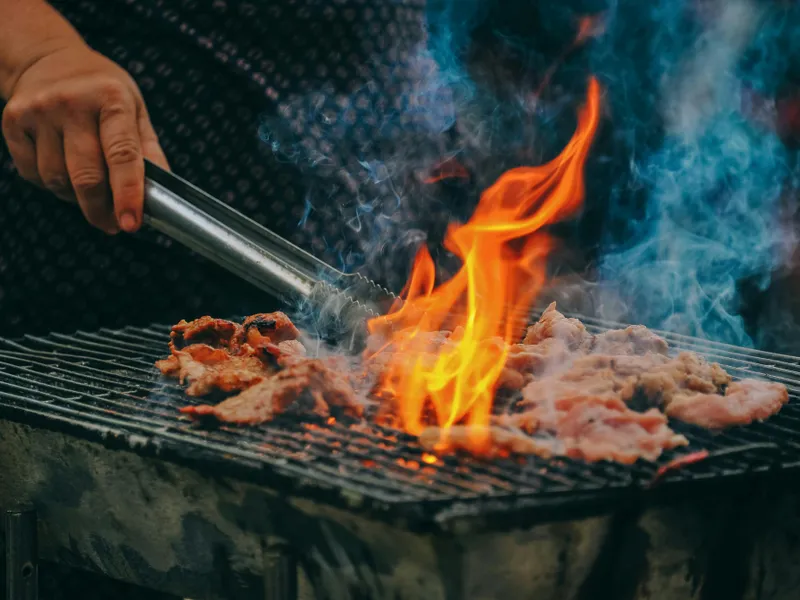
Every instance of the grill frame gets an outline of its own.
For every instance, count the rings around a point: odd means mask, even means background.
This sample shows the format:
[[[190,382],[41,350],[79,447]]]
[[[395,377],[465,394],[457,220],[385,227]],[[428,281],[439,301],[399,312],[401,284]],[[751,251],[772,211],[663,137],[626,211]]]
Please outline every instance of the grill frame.
[[[255,428],[225,428],[211,433],[178,420],[177,407],[187,400],[178,386],[159,377],[151,362],[166,355],[168,326],[154,325],[147,327],[36,336],[0,341],[0,418],[61,432],[101,443],[107,448],[131,450],[141,455],[177,463],[213,475],[232,477],[396,523],[416,532],[504,530],[545,520],[581,518],[643,501],[658,503],[713,486],[740,485],[754,477],[762,477],[800,468],[800,358],[761,352],[662,332],[676,350],[694,350],[721,364],[735,376],[766,376],[786,383],[792,398],[781,414],[763,423],[735,429],[718,437],[692,427],[678,426],[674,429],[688,434],[694,445],[679,455],[698,448],[696,441],[720,457],[667,475],[657,486],[649,486],[659,466],[675,455],[671,452],[657,463],[638,463],[631,467],[606,463],[591,464],[565,459],[549,461],[529,456],[523,466],[511,460],[482,463],[468,457],[448,457],[442,460],[454,476],[442,480],[443,468],[422,466],[428,473],[398,464],[396,458],[418,462],[422,451],[412,438],[399,434],[402,450],[394,454],[373,444],[366,449],[385,455],[370,458],[379,468],[352,465],[363,457],[327,459],[322,450],[312,463],[303,459],[302,441],[280,429],[297,422],[285,419]],[[364,437],[338,422],[333,427],[316,424],[312,434],[342,443]],[[167,407],[165,397],[144,393],[138,375],[166,388],[175,403]],[[242,442],[264,442],[280,440],[282,450],[244,448]],[[622,326],[580,317],[593,332]],[[66,379],[82,369],[97,380],[83,384]],[[779,445],[763,437],[772,431],[785,437]],[[157,421],[144,414],[161,406],[165,411]],[[389,430],[369,426],[372,441]],[[123,397],[130,403],[113,412],[109,409]],[[36,377],[48,379],[47,387],[30,384]],[[569,476],[583,483],[570,487]],[[111,387],[93,389],[99,381]],[[120,413],[136,407],[138,414]],[[295,454],[284,451],[294,444]]]

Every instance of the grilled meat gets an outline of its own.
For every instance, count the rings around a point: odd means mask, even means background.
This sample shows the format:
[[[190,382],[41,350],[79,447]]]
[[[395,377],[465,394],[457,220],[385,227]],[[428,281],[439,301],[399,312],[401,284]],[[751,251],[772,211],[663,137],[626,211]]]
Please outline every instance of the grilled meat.
[[[155,364],[164,375],[178,377],[182,383],[188,382],[187,394],[191,396],[203,396],[215,391],[227,393],[243,390],[262,381],[275,372],[292,357],[305,355],[305,349],[297,339],[299,332],[284,313],[278,312],[251,316],[241,325],[228,321],[205,316],[190,322],[182,321],[173,327],[170,342],[171,356]]]
[[[171,349],[179,350],[188,345],[197,344],[204,344],[216,348],[222,348],[234,350],[239,346],[241,328],[238,324],[225,320],[205,316],[189,322],[182,320],[172,328],[170,344]]]
[[[675,394],[692,392],[719,393],[732,379],[716,364],[710,364],[697,355],[685,352],[672,359],[660,354],[649,353],[642,355],[622,355],[592,354],[580,356],[565,364],[563,369],[535,379],[523,390],[520,406],[538,407],[577,394],[614,394],[626,402],[646,402],[648,406],[659,407],[669,404]]]
[[[297,340],[300,336],[300,332],[291,321],[288,316],[281,312],[261,313],[249,316],[245,319],[240,328],[237,340],[240,344],[247,343],[253,347],[257,347],[264,343],[278,344],[282,342]]]
[[[630,464],[641,458],[651,460],[658,458],[665,449],[672,449],[689,444],[686,438],[673,432],[668,426],[664,414],[654,409],[640,413],[619,406],[610,398],[585,396],[578,401],[571,403],[568,409],[547,415],[543,414],[540,422],[531,414],[523,413],[498,419],[497,424],[487,428],[490,438],[489,453],[493,455],[531,454],[543,457],[563,456],[590,461],[607,460]],[[445,432],[433,427],[424,431],[420,439],[423,447],[433,450],[441,449],[442,445],[451,450],[470,449],[470,437],[476,434],[467,426],[456,426]],[[529,430],[536,430],[532,436]]]
[[[720,429],[736,425],[744,425],[756,420],[763,420],[778,412],[788,400],[788,390],[781,384],[747,379],[728,384],[724,395],[703,393],[690,393],[676,394],[666,407],[666,414],[674,418],[710,429]]]
[[[630,326],[624,329],[612,330],[593,336],[592,353],[618,355],[639,355],[650,353],[666,355],[668,350],[668,343],[662,338],[642,325]]]
[[[277,415],[293,409],[314,413],[320,416],[328,416],[331,407],[337,407],[355,416],[362,416],[363,408],[345,375],[333,370],[321,360],[302,360],[215,406],[202,405],[184,407],[181,412],[195,417],[210,416],[229,423],[254,425],[271,420]]]
[[[575,323],[559,317],[555,307],[550,306],[539,322],[530,327],[526,339],[540,339],[534,346],[523,345],[516,353],[521,356],[541,356],[532,372],[537,375],[523,390],[519,407],[538,415],[544,411],[557,412],[560,403],[576,398],[614,397],[629,407],[641,411],[658,407],[670,417],[710,428],[718,428],[746,424],[775,414],[789,398],[783,385],[747,380],[732,384],[732,378],[717,363],[709,363],[697,354],[685,352],[669,358],[665,340],[640,325],[593,336],[589,342]],[[543,344],[548,344],[558,357],[557,361],[546,359],[547,354],[536,349]],[[564,338],[574,350],[565,354]]]
[[[543,313],[538,322],[529,327],[523,340],[523,344],[531,346],[549,339],[555,339],[566,343],[570,350],[578,350],[591,344],[592,336],[578,319],[568,318],[556,310],[556,304],[552,303]]]
[[[424,431],[420,440],[426,448],[470,449],[476,432],[489,439],[489,454],[519,453],[632,463],[639,459],[655,460],[664,450],[687,444],[686,439],[669,428],[668,417],[714,429],[745,424],[772,416],[789,400],[784,385],[751,380],[734,381],[720,366],[688,351],[670,357],[666,340],[644,327],[634,326],[592,335],[579,320],[563,316],[552,304],[537,322],[529,327],[522,343],[506,345],[501,338],[486,340],[486,351],[507,358],[496,388],[519,392],[515,401],[506,393],[509,414],[496,415],[484,430],[459,424],[444,431],[432,426]],[[156,364],[165,375],[180,378],[190,396],[203,396],[215,390],[234,395],[219,404],[185,407],[184,414],[240,424],[258,424],[285,412],[303,412],[326,416],[334,408],[356,416],[364,416],[359,390],[380,380],[382,405],[376,418],[393,423],[399,399],[390,396],[396,382],[388,380],[388,365],[437,361],[443,351],[459,343],[464,333],[459,329],[422,335],[410,347],[396,346],[377,335],[369,340],[365,363],[356,366],[341,356],[310,360],[299,340],[300,333],[285,314],[278,312],[253,315],[240,324],[206,317],[174,326],[170,345],[172,356]]]
[[[216,349],[203,344],[195,344],[177,352],[171,357],[178,365],[177,375],[182,383],[189,383],[185,393],[191,396],[204,396],[214,391],[231,392],[242,390],[262,381],[273,371],[269,364],[263,361],[250,346],[241,347],[239,354],[233,355],[221,349]],[[168,359],[158,365],[164,374],[174,374],[173,362]],[[170,370],[162,368],[165,362]]]

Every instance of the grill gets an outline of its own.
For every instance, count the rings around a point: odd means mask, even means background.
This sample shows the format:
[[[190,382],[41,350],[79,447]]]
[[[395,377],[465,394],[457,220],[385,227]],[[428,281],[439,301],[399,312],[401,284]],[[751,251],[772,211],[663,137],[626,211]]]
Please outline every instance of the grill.
[[[441,457],[434,465],[424,463],[422,450],[412,437],[371,425],[299,421],[286,418],[255,428],[222,427],[208,431],[179,419],[178,408],[188,403],[179,386],[159,376],[152,363],[167,354],[168,326],[154,325],[148,327],[0,340],[0,416],[5,419],[101,442],[104,446],[184,464],[201,471],[240,478],[394,522],[402,521],[410,530],[423,531],[447,529],[453,521],[492,515],[492,519],[472,519],[476,528],[520,527],[521,519],[599,512],[628,498],[694,489],[703,484],[737,481],[741,478],[800,466],[800,359],[664,333],[674,350],[693,350],[722,365],[734,376],[762,377],[787,384],[792,399],[779,415],[765,422],[716,434],[675,423],[674,428],[688,437],[692,446],[664,455],[658,463],[640,462],[632,466],[603,463],[590,464],[567,459],[547,460],[531,457],[483,462],[462,456]],[[710,459],[669,473],[652,485],[658,469],[680,455],[702,449],[710,451]],[[618,325],[581,317],[591,331],[598,332]]]

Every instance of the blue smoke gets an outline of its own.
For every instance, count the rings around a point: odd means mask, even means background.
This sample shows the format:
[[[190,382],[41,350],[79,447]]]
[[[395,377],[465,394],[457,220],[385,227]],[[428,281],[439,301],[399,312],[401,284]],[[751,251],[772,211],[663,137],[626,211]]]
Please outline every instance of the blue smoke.
[[[782,220],[787,183],[797,179],[797,169],[770,125],[768,114],[757,123],[748,113],[746,93],[753,91],[768,99],[775,97],[800,53],[800,10],[780,3],[721,0],[567,0],[532,3],[521,0],[427,0],[427,40],[397,73],[413,72],[414,86],[399,99],[371,93],[374,87],[393,88],[393,75],[338,96],[311,93],[281,107],[279,118],[263,123],[262,138],[280,158],[314,175],[299,227],[316,218],[345,223],[350,235],[347,244],[332,233],[324,242],[325,259],[345,270],[366,266],[369,275],[399,290],[412,252],[423,242],[437,247],[436,228],[469,217],[479,194],[505,170],[523,164],[539,164],[558,153],[573,131],[576,106],[584,99],[587,75],[596,74],[603,82],[607,115],[587,164],[587,214],[567,248],[584,245],[595,251],[599,284],[588,291],[615,297],[594,307],[597,314],[738,344],[752,344],[742,317],[741,282],[764,290],[795,244],[794,235]],[[603,13],[604,32],[562,62],[541,95],[542,76],[571,44],[580,16]],[[470,181],[435,187],[420,184],[421,173],[445,157],[467,166]],[[365,122],[371,122],[368,136],[358,134]],[[302,131],[316,132],[311,141],[298,134]]]
[[[713,13],[705,18],[695,12],[700,3],[660,0],[635,7],[620,2],[609,13],[607,36],[596,46],[595,67],[605,77],[618,142],[628,147],[631,170],[613,192],[609,210],[619,227],[608,232],[598,269],[603,288],[619,294],[628,307],[628,317],[655,327],[742,345],[752,344],[741,316],[740,282],[747,281],[763,290],[770,283],[771,275],[784,262],[795,239],[781,221],[782,194],[790,174],[785,147],[769,127],[755,124],[743,112],[743,93],[749,88],[769,91],[782,76],[780,64],[786,58],[777,52],[775,31],[769,29],[770,15],[749,1],[731,0],[704,3]],[[645,197],[644,208],[630,205],[630,197]]]

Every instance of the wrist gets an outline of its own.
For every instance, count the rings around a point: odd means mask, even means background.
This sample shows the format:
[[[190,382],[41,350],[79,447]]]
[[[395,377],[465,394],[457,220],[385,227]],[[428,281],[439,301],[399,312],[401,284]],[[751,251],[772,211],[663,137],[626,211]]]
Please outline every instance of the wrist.
[[[5,99],[9,98],[23,73],[44,57],[63,48],[84,43],[81,37],[68,21],[45,0],[0,0],[0,96]]]
[[[49,36],[14,52],[5,63],[0,71],[0,97],[7,100],[11,97],[19,81],[28,70],[43,59],[56,53],[73,48],[88,48],[80,36],[75,35]]]

